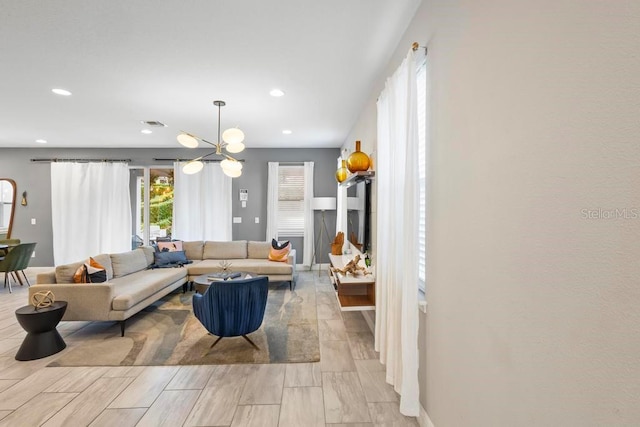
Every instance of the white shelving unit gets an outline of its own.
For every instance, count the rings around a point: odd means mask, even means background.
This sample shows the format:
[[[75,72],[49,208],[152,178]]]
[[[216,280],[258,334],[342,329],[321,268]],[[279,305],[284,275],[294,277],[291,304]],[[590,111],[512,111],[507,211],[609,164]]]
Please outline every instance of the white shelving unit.
[[[336,295],[342,311],[352,311],[375,310],[375,278],[373,273],[361,276],[342,275],[329,269],[329,274],[332,282],[336,288]],[[331,266],[338,268],[342,268],[355,257],[355,254],[345,255],[335,255],[329,254]],[[365,268],[364,260],[360,260],[361,265]]]

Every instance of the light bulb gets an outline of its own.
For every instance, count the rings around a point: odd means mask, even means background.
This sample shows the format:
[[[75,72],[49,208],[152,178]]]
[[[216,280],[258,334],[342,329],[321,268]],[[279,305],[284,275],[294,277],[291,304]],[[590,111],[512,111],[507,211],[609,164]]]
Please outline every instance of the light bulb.
[[[185,133],[181,133],[177,138],[178,142],[182,145],[188,148],[194,148],[198,146],[198,142],[197,139],[190,135]]]
[[[224,131],[222,135],[223,141],[231,145],[235,144],[240,143],[244,140],[244,133],[240,129],[236,128],[231,128]]]
[[[242,170],[242,164],[235,160],[225,159],[223,160],[222,160],[220,164],[223,170],[227,170],[231,171]]]
[[[223,167],[223,173],[228,176],[232,178],[235,178],[241,176],[242,172],[241,170],[234,170],[224,169]]]
[[[237,153],[241,152],[245,149],[245,145],[243,143],[239,142],[238,143],[228,144],[225,148],[228,152],[233,153]]]
[[[199,172],[203,169],[204,165],[200,160],[193,160],[184,165],[182,171],[186,174],[190,174],[188,175],[194,174]]]

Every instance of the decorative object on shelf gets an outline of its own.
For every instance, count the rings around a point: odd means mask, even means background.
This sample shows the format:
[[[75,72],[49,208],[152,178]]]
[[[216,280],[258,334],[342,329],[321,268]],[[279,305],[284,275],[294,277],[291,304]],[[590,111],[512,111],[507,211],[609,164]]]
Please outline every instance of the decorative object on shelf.
[[[338,232],[331,245],[331,254],[334,255],[342,255],[342,249],[344,242],[344,233],[342,232]]]
[[[33,294],[31,298],[31,303],[35,308],[36,310],[42,308],[46,308],[52,306],[55,301],[55,296],[52,291],[41,291]]]
[[[223,272],[229,272],[232,264],[231,262],[224,260],[219,262],[220,267]]]
[[[368,155],[361,151],[361,141],[358,140],[355,142],[356,146],[356,150],[348,157],[347,162],[347,166],[350,172],[354,173],[358,171],[367,171],[370,165],[370,161]]]
[[[367,267],[367,268],[371,266],[371,258],[370,258],[368,253],[366,253],[365,256],[365,264]]]
[[[368,273],[365,267],[360,266],[359,263],[361,259],[360,255],[358,254],[349,262],[345,265],[342,269],[334,267],[334,271],[338,272],[344,275],[350,274],[355,276],[360,274],[364,275]]]
[[[337,169],[335,176],[338,183],[340,183],[347,179],[348,175],[348,171],[346,165],[346,160],[341,160],[341,167]]]
[[[242,141],[244,140],[244,134],[239,128],[231,128],[224,131],[221,139],[220,128],[220,113],[221,107],[226,105],[225,101],[216,100],[212,103],[218,107],[218,143],[213,143],[195,135],[183,131],[177,138],[179,143],[188,148],[194,148],[198,147],[199,140],[215,147],[215,151],[209,154],[195,158],[187,163],[183,168],[184,174],[195,174],[202,170],[204,165],[201,159],[213,155],[217,155],[225,158],[219,164],[226,175],[233,178],[238,177],[242,174],[242,164],[233,157],[223,152],[223,150],[235,154],[243,151],[245,147]]]
[[[22,198],[21,203],[22,206],[27,206],[27,193],[25,190],[22,194]]]

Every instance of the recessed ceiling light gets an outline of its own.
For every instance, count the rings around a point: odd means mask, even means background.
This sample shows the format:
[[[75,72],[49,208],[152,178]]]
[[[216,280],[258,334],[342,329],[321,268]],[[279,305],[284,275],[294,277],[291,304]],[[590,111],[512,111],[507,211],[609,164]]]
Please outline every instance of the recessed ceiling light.
[[[277,89],[272,89],[269,93],[271,96],[276,97],[280,97],[284,95],[284,93],[282,90],[275,88]]]
[[[152,132],[152,131],[148,129],[145,129],[141,130],[141,133],[146,134],[151,134]]]
[[[53,94],[54,93],[63,96],[70,96],[73,94],[69,91],[64,89],[59,88],[56,88],[52,89]]]
[[[282,131],[283,134],[288,135],[292,134],[292,131],[287,129],[286,129]]]
[[[47,143],[47,141],[43,139],[37,139],[35,142],[43,144]]]

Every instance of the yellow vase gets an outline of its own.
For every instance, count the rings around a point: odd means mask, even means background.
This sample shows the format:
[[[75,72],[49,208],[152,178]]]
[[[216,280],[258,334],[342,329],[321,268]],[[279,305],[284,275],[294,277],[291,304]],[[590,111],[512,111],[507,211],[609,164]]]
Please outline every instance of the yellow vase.
[[[336,177],[337,182],[340,183],[344,181],[347,177],[348,175],[348,171],[346,167],[346,161],[342,159],[341,167],[337,170],[335,175]]]
[[[350,172],[354,173],[358,171],[368,171],[370,164],[370,160],[368,156],[364,153],[360,151],[361,145],[361,141],[356,141],[356,150],[351,154],[347,160],[347,166]]]

